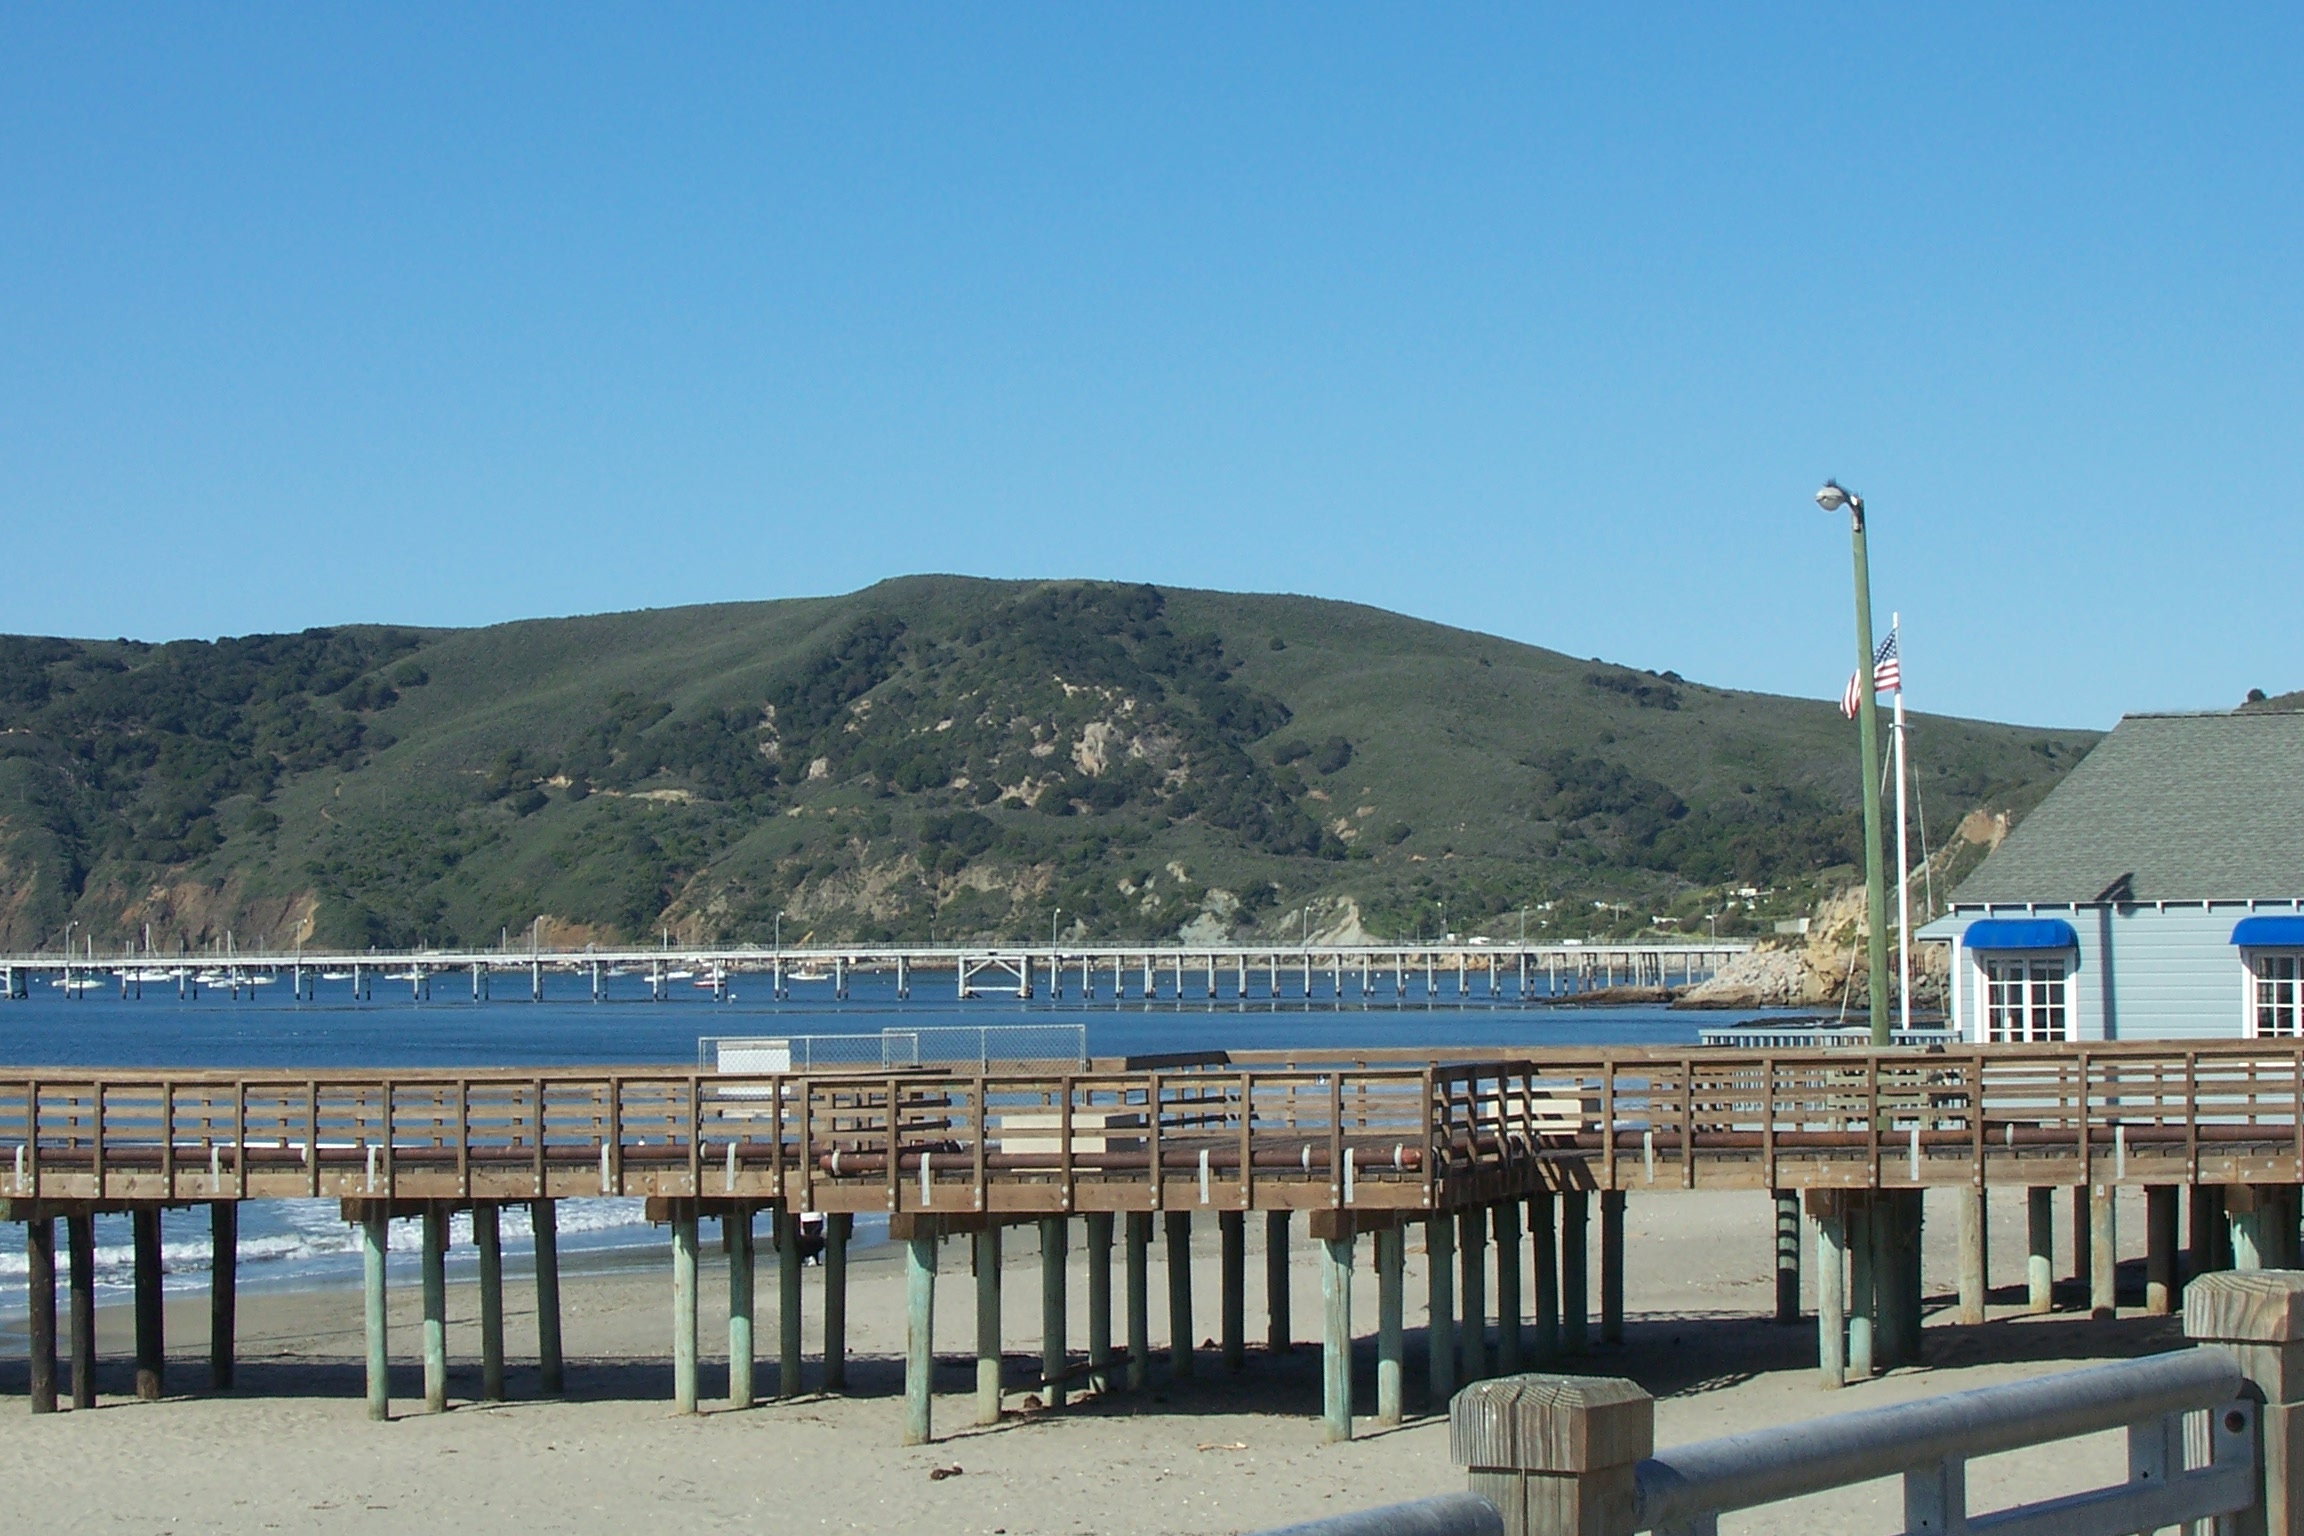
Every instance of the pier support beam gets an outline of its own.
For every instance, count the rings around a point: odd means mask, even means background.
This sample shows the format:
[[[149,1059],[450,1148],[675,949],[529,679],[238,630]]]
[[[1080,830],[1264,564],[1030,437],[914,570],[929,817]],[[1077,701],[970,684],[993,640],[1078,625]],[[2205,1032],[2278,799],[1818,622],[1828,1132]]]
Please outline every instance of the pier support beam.
[[[1292,1347],[1289,1280],[1290,1213],[1285,1211],[1266,1212],[1265,1251],[1265,1282],[1268,1322],[1267,1349],[1274,1354],[1287,1353]]]
[[[727,1392],[729,1407],[740,1410],[753,1407],[757,1399],[755,1379],[756,1349],[755,1325],[756,1265],[753,1213],[749,1206],[740,1206],[722,1215],[723,1244],[728,1262],[728,1367]],[[780,1393],[786,1384],[779,1382]]]
[[[1069,1223],[1062,1217],[1042,1217],[1039,1223],[1041,1287],[1042,1397],[1048,1409],[1062,1408],[1066,1402],[1068,1365],[1066,1273]]]
[[[1142,1390],[1148,1385],[1150,1353],[1148,1290],[1149,1249],[1152,1230],[1152,1215],[1148,1212],[1129,1212],[1124,1219],[1124,1276],[1127,1350],[1126,1385],[1132,1390]]]
[[[1527,1206],[1534,1276],[1535,1328],[1535,1357],[1538,1364],[1549,1363],[1560,1351],[1560,1300],[1556,1200],[1549,1190],[1530,1195]]]
[[[388,1221],[380,1206],[371,1206],[361,1223],[362,1238],[367,1416],[373,1421],[389,1420],[389,1366],[386,1262]]]
[[[57,1378],[55,1224],[53,1218],[44,1216],[25,1222],[28,1295],[29,1407],[34,1414],[54,1413],[58,1407]]]
[[[426,1203],[421,1218],[422,1347],[425,1404],[427,1413],[445,1413],[447,1406],[447,1376],[445,1254],[447,1245],[447,1213],[439,1202]]]
[[[165,1350],[162,1281],[161,1211],[156,1207],[139,1207],[132,1214],[134,1272],[133,1276],[136,1347],[136,1394],[140,1401],[157,1401],[164,1392]]]
[[[2189,1187],[2187,1202],[2188,1242],[2186,1279],[2195,1278],[2227,1266],[2229,1262],[2225,1240],[2222,1186],[2194,1184]]]
[[[1220,1245],[1220,1333],[1223,1363],[1228,1372],[1236,1373],[1245,1369],[1245,1212],[1225,1211],[1218,1214]]]
[[[1322,1359],[1324,1439],[1332,1443],[1352,1438],[1351,1363],[1352,1357],[1351,1288],[1355,1240],[1348,1227],[1342,1235],[1322,1239],[1323,1348]]]
[[[65,1217],[70,1265],[69,1347],[71,1364],[71,1398],[74,1409],[93,1408],[96,1404],[95,1371],[96,1367],[93,1215],[82,1213]]]
[[[1427,1393],[1431,1408],[1443,1408],[1456,1391],[1455,1302],[1455,1226],[1452,1217],[1437,1214],[1426,1220],[1428,1307],[1427,1340]]]
[[[2178,1189],[2174,1186],[2149,1186],[2146,1190],[2146,1230],[2147,1240],[2145,1310],[2148,1314],[2163,1316],[2173,1313],[2176,1293],[2176,1258],[2178,1215]]]
[[[212,1391],[227,1391],[233,1388],[236,1371],[236,1286],[238,1245],[237,1202],[220,1201],[211,1203],[212,1242],[210,1280],[210,1370]]]
[[[503,1294],[500,1209],[494,1202],[482,1202],[472,1208],[472,1225],[478,1260],[480,1335],[482,1367],[481,1400],[494,1403],[506,1400]]]
[[[1101,1394],[1111,1391],[1112,1331],[1112,1254],[1114,1234],[1114,1214],[1107,1212],[1091,1213],[1085,1217],[1088,1331],[1087,1348],[1091,1390]]]
[[[1190,1248],[1192,1217],[1190,1212],[1170,1211],[1165,1214],[1166,1251],[1171,1349],[1171,1376],[1179,1382],[1193,1377],[1195,1342],[1192,1296],[1192,1272]]]
[[[2054,1250],[2053,1188],[2033,1187],[2027,1190],[2027,1309],[2031,1314],[2044,1315],[2053,1311]]]
[[[1958,1208],[1957,1232],[1959,1256],[1957,1321],[1968,1326],[1986,1321],[1989,1289],[1987,1235],[1988,1227],[1988,1195],[1983,1188],[1972,1185],[1957,1190]]]
[[[781,1204],[774,1212],[773,1229],[778,1271],[779,1310],[778,1315],[778,1397],[786,1399],[798,1397],[804,1390],[803,1343],[803,1263],[800,1251],[800,1214]],[[751,1247],[749,1208],[745,1216],[747,1250]]]
[[[1499,1374],[1517,1374],[1523,1367],[1523,1296],[1520,1209],[1517,1202],[1508,1200],[1493,1206],[1496,1278],[1497,1366]]]
[[[1847,1371],[1846,1261],[1848,1252],[1847,1217],[1837,1191],[1824,1193],[1815,1216],[1816,1279],[1820,1385],[1830,1391],[1845,1386]]]
[[[915,1216],[912,1234],[906,1244],[907,1313],[905,1377],[904,1445],[928,1444],[932,1437],[933,1346],[935,1286],[938,1258],[938,1238],[933,1218]]]
[[[1404,1279],[1405,1231],[1396,1224],[1379,1229],[1374,1235],[1378,1288],[1377,1392],[1376,1416],[1380,1425],[1400,1424],[1404,1416]]]
[[[2093,1225],[2089,1207],[2089,1186],[2074,1186],[2070,1192],[2070,1210],[2073,1264],[2072,1277],[2074,1284],[2084,1297],[2092,1297],[2094,1266],[2092,1252]]]
[[[1486,1278],[1486,1235],[1487,1213],[1484,1207],[1472,1206],[1457,1212],[1458,1274],[1458,1320],[1459,1382],[1465,1385],[1488,1377]]]
[[[1798,1195],[1777,1190],[1772,1197],[1775,1234],[1775,1322],[1792,1326],[1801,1320],[1801,1280],[1802,1220]]]
[[[693,1201],[678,1201],[671,1220],[672,1254],[674,1408],[678,1414],[694,1414],[698,1408],[698,1219]]]
[[[1601,1193],[1601,1339],[1604,1344],[1621,1344],[1624,1339],[1625,1254],[1625,1221],[1626,1193],[1618,1190],[1608,1190]]]
[[[828,1213],[825,1219],[825,1246],[823,1257],[824,1364],[822,1386],[827,1393],[846,1391],[847,1336],[847,1261],[854,1220],[853,1213]]]
[[[1561,1193],[1561,1352],[1574,1357],[1585,1353],[1589,1347],[1588,1248],[1588,1194],[1583,1190],[1571,1190]]]
[[[973,1235],[975,1315],[976,1425],[989,1426],[999,1423],[1002,1401],[1002,1301],[1001,1228],[990,1223]]]
[[[2117,1185],[2102,1183],[2090,1187],[2089,1210],[2091,1235],[2090,1302],[2092,1317],[2113,1318],[2117,1311],[2117,1266],[2118,1256],[2115,1197]]]
[[[558,1396],[564,1389],[557,1241],[556,1204],[552,1199],[537,1199],[530,1204],[534,1244],[535,1275],[540,1381],[540,1389],[546,1396]]]

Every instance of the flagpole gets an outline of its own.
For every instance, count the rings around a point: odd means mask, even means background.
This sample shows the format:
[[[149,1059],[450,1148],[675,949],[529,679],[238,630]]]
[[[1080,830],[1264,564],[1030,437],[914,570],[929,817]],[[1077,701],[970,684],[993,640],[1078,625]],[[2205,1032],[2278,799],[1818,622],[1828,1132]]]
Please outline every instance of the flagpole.
[[[1894,744],[1896,839],[1898,870],[1899,1011],[1901,1028],[1908,1034],[1911,1028],[1911,993],[1908,818],[1907,813],[1907,771],[1905,703],[1899,674],[1895,693],[1893,722]],[[1892,637],[1897,638],[1900,670],[1900,614],[1892,614]]]

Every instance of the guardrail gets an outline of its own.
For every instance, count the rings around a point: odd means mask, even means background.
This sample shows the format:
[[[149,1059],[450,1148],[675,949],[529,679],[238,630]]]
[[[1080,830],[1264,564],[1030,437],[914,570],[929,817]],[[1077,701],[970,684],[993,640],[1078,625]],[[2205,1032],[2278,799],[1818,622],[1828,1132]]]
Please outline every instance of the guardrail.
[[[1021,1024],[1017,1025],[886,1027],[874,1034],[860,1033],[699,1037],[698,1066],[718,1072],[789,1073],[831,1068],[907,1069],[930,1065],[1071,1065],[1084,1070],[1089,1064],[1086,1024]]]
[[[2268,1476],[2284,1511],[2288,1467],[2265,1468],[2259,1449],[2259,1384],[2248,1381],[2235,1354],[2219,1348],[2197,1348],[1710,1440],[1651,1455],[1654,1403],[1637,1385],[1621,1380],[1531,1375],[1478,1383],[1458,1395],[1451,1408],[1451,1453],[1467,1470],[1470,1491],[1289,1527],[1268,1536],[1633,1536],[1715,1536],[1721,1514],[1890,1477],[1904,1479],[1904,1529],[1910,1536],[1990,1532],[1997,1536],[2104,1536],[2212,1521],[2218,1533],[2266,1530]],[[2124,1428],[2128,1433],[2128,1477],[2118,1484],[1982,1513],[1969,1511],[1965,1468],[1972,1459]],[[2304,1289],[2304,1274],[2284,1277]]]

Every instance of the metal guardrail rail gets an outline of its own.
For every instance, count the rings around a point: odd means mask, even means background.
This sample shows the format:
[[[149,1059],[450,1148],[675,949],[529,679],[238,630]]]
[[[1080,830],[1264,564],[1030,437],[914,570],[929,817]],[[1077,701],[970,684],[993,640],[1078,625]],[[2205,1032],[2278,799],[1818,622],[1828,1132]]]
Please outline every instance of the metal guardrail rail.
[[[2219,1348],[2197,1348],[1775,1427],[1673,1448],[1637,1462],[1626,1500],[1619,1469],[1602,1469],[1597,1499],[1559,1483],[1507,1515],[1479,1493],[1452,1494],[1290,1526],[1266,1536],[1594,1536],[1716,1536],[1720,1515],[1892,1477],[1904,1479],[1904,1531],[1910,1536],[2105,1536],[2213,1521],[2219,1534],[2235,1529],[2231,1517],[2259,1508],[2263,1493],[2258,1413],[2235,1357]],[[2118,1429],[2128,1431],[2128,1475],[2122,1483],[1989,1512],[1970,1513],[1966,1487],[1968,1461]],[[1465,1397],[1454,1409],[1459,1440],[1465,1427]]]

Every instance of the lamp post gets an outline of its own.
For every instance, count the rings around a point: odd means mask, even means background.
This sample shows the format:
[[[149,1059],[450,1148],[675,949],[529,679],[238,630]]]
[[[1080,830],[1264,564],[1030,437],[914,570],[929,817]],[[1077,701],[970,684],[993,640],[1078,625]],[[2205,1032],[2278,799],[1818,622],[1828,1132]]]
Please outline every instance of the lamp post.
[[[1871,1043],[1880,1048],[1891,1044],[1886,980],[1888,966],[1886,889],[1882,853],[1882,831],[1879,787],[1881,765],[1877,718],[1864,499],[1829,480],[1816,494],[1817,503],[1828,513],[1848,508],[1851,520],[1856,612],[1858,719],[1862,765],[1860,787],[1864,829],[1868,939],[1868,990]]]
[[[1054,950],[1058,942],[1058,925],[1063,909],[1058,905],[1054,910],[1051,920],[1051,950]]]

